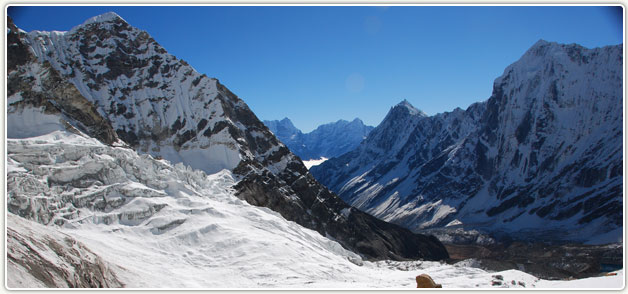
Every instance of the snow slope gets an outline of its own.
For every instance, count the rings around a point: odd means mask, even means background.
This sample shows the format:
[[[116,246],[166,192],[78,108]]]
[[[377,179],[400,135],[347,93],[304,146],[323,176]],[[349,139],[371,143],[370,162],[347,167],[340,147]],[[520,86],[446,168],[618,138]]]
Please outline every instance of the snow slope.
[[[101,258],[124,269],[118,277],[126,287],[150,288],[169,287],[242,287],[263,286],[265,273],[275,279],[293,277],[296,284],[305,284],[309,275],[338,275],[353,265],[350,260],[361,263],[361,258],[321,235],[282,218],[279,214],[268,209],[252,206],[234,196],[234,178],[227,169],[209,176],[181,165],[171,166],[168,162],[141,155],[127,148],[105,146],[94,140],[61,131],[56,131],[47,135],[25,139],[8,139],[8,151],[9,211],[48,224],[45,228],[37,224],[30,224],[35,230],[58,231],[78,239]],[[11,217],[13,221],[24,226],[24,222]],[[34,154],[46,154],[43,158]],[[46,181],[53,186],[42,185]]]
[[[493,273],[474,268],[472,261],[449,265],[440,262],[418,261],[401,262],[389,261],[369,262],[316,232],[286,220],[277,213],[266,208],[253,206],[234,196],[232,172],[225,170],[209,175],[179,164],[173,166],[165,160],[157,160],[148,155],[140,155],[128,148],[106,146],[94,139],[64,131],[56,131],[37,137],[7,140],[8,176],[9,186],[9,228],[27,233],[30,238],[22,243],[32,247],[46,240],[80,240],[80,248],[99,261],[122,286],[130,288],[230,288],[288,288],[295,289],[332,288],[369,289],[373,288],[410,289],[415,287],[414,276],[427,272],[445,288],[505,287],[512,288],[549,288],[558,287],[623,288],[623,269],[617,276],[565,282],[540,280],[530,275],[515,270]],[[45,286],[38,277],[31,275],[28,269],[12,263],[8,266],[7,279],[9,288],[32,288]],[[42,250],[43,259],[53,262],[65,252],[73,252],[71,246],[56,249],[62,254],[45,255]],[[30,221],[41,218],[41,214],[50,216],[48,226]],[[496,275],[502,275],[504,283],[493,286]],[[76,269],[69,265],[64,269],[71,272]]]

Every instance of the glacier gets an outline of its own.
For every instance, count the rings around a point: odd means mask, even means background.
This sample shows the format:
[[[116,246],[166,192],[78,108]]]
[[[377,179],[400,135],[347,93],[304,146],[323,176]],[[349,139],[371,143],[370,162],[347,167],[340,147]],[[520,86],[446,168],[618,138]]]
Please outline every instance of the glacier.
[[[467,261],[454,264],[432,261],[368,261],[318,233],[287,220],[268,208],[253,206],[235,196],[233,174],[227,170],[209,174],[147,155],[141,155],[126,147],[111,147],[87,136],[59,130],[44,135],[26,138],[9,138],[7,142],[9,197],[7,285],[9,289],[49,287],[122,287],[136,289],[262,289],[270,288],[295,289],[405,289],[415,287],[414,276],[427,272],[445,288],[456,289],[481,287],[506,288],[623,288],[623,270],[617,271],[617,275],[570,281],[547,281],[516,270],[490,272],[475,267]],[[64,273],[44,280],[21,261],[30,254],[29,260],[43,264],[53,264],[59,269],[49,266],[46,271]],[[102,283],[82,284],[81,275],[87,269],[93,276],[88,281],[97,281],[98,273],[102,272]],[[494,286],[495,275],[501,275],[505,281],[516,281]],[[90,270],[89,262],[93,262],[100,271]],[[49,178],[50,174],[57,175],[54,182]]]

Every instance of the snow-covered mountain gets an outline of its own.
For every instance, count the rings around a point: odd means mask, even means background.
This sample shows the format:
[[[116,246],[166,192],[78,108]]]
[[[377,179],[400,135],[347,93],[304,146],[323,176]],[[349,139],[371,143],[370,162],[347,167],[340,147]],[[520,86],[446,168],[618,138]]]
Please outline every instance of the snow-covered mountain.
[[[442,259],[447,257],[447,251],[435,237],[416,234],[353,209],[315,180],[303,165],[257,118],[243,101],[216,80],[200,74],[184,61],[172,56],[145,32],[131,26],[115,13],[107,13],[93,18],[67,32],[22,32],[9,20],[8,40],[7,137],[11,139],[24,139],[68,131],[76,134],[95,138],[107,146],[131,149],[139,153],[210,174],[228,170],[233,174],[232,193],[253,205],[267,207],[289,220],[334,240],[365,258],[380,259]],[[152,200],[184,193],[208,195],[207,191],[189,190],[180,184],[171,187],[167,178],[154,182],[141,175],[128,173],[142,171],[141,166],[118,175],[120,164],[123,169],[134,166],[114,158],[114,164],[107,163],[112,159],[105,155],[89,155],[95,158],[80,167],[87,154],[69,151],[71,160],[77,160],[67,172],[62,166],[64,161],[47,149],[38,152],[8,157],[25,169],[25,181],[32,181],[36,188],[29,193],[20,192],[22,180],[9,181],[8,208],[10,212],[46,225],[64,226],[82,222],[84,217],[97,218],[100,212],[122,211],[107,215],[95,223],[120,221],[141,222],[165,207],[162,202]],[[151,201],[133,201],[138,197],[150,197]],[[161,225],[176,227],[176,220]],[[28,162],[31,155],[43,161]]]
[[[357,149],[310,169],[316,178],[353,206],[380,218],[418,231],[422,229],[455,225],[471,228],[485,228],[519,233],[512,236],[542,240],[562,239],[593,243],[616,242],[622,239],[623,201],[622,168],[622,129],[623,67],[622,45],[590,49],[575,44],[565,45],[541,40],[535,44],[516,62],[506,68],[502,76],[495,80],[492,96],[485,102],[473,104],[467,109],[427,116],[405,101],[392,108],[384,120]]]
[[[314,160],[322,158],[329,158],[341,155],[357,147],[375,127],[365,125],[360,119],[356,118],[352,121],[340,120],[330,123],[321,125],[314,130],[305,134],[294,126],[287,117],[281,120],[265,121],[263,122],[275,136],[291,150],[294,154],[298,156],[303,160]]]
[[[351,208],[310,177],[302,163],[262,125],[243,102],[216,81],[198,74],[188,65],[168,54],[144,32],[131,27],[115,14],[111,13],[93,18],[68,32],[23,32],[8,19],[7,45],[6,236],[6,284],[7,288],[76,287],[183,288],[343,288],[360,289],[381,287],[397,289],[415,288],[414,276],[427,272],[446,288],[495,287],[506,288],[623,287],[623,269],[610,276],[570,282],[542,280],[516,270],[493,273],[478,269],[471,260],[451,265],[435,261],[367,261],[384,258],[412,258],[437,259],[447,255],[439,242],[430,237],[415,235]],[[195,168],[206,155],[208,166]]]

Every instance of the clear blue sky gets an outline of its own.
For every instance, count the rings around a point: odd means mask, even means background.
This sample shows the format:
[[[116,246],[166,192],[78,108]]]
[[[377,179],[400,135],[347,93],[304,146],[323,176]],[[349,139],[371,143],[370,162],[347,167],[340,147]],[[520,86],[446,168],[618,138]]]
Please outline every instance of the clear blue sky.
[[[321,124],[342,119],[351,120],[357,116],[370,125],[378,125],[391,107],[404,99],[431,115],[485,100],[491,95],[493,80],[502,74],[505,67],[514,62],[539,39],[564,43],[577,43],[589,48],[623,43],[623,11],[621,7],[513,6],[496,7],[478,6],[455,7],[405,6],[382,7],[374,6],[293,7],[277,6],[255,7],[143,7],[121,6],[41,7],[8,7],[8,13],[23,30],[68,30],[93,16],[110,11],[116,12],[132,25],[145,30],[172,54],[187,61],[198,71],[217,78],[247,103],[260,119],[273,120],[289,117],[297,127],[307,132]]]

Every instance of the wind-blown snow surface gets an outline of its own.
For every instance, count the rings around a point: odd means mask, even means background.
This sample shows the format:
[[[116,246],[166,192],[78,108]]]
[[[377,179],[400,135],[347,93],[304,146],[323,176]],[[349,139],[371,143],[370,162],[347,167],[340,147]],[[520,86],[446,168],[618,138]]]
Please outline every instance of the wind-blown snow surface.
[[[512,270],[493,274],[473,267],[473,262],[467,261],[454,265],[437,262],[365,262],[358,256],[344,249],[337,243],[285,219],[269,209],[250,205],[234,196],[232,173],[226,170],[210,175],[146,155],[140,155],[128,148],[106,146],[94,139],[60,130],[41,136],[28,138],[8,138],[7,143],[7,166],[9,222],[11,228],[28,228],[29,240],[47,239],[64,240],[69,236],[80,241],[81,245],[101,259],[125,287],[136,288],[265,288],[270,287],[293,288],[415,288],[414,276],[427,272],[445,288],[498,287],[562,287],[623,288],[623,269],[617,276],[593,278],[581,281],[560,282],[539,280],[530,275]],[[13,265],[7,268],[8,287],[28,288],[44,286],[26,269]],[[499,286],[492,286],[496,274],[502,275],[505,282]],[[49,224],[42,225],[24,218]]]

